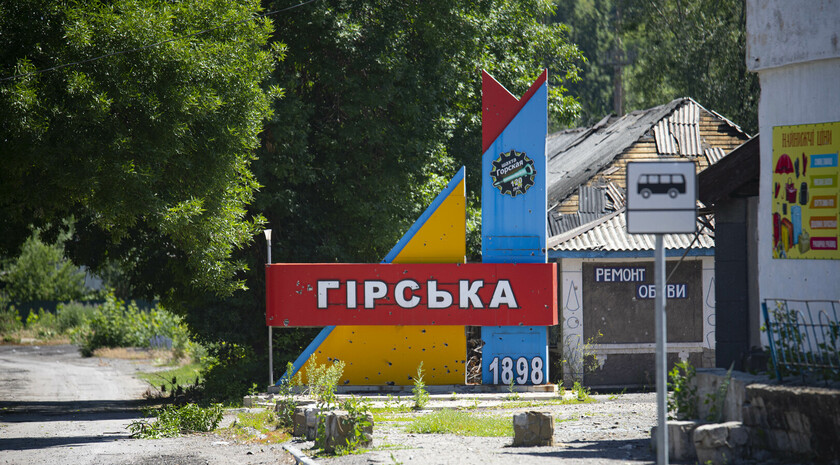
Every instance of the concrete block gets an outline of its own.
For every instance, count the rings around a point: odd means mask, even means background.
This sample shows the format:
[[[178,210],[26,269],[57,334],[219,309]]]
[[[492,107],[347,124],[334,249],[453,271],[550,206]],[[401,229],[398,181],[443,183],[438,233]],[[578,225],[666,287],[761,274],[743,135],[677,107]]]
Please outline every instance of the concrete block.
[[[744,422],[742,411],[746,400],[745,390],[746,386],[755,383],[766,382],[766,377],[736,371],[732,371],[724,402],[723,417],[719,421],[733,421]],[[697,398],[698,402],[697,409],[701,420],[709,420],[711,403],[705,402],[710,396],[714,396],[726,378],[727,370],[719,368],[706,369],[698,368],[693,382],[697,388]]]
[[[328,453],[334,453],[336,448],[347,446],[355,431],[355,426],[352,422],[348,412],[341,410],[324,413],[324,419],[325,437],[321,438],[316,438],[315,444],[316,448],[322,448]],[[362,436],[358,445],[360,447],[368,447],[372,444],[373,424],[373,419],[371,415],[366,414],[367,425],[363,427]]]
[[[297,407],[296,406],[293,416],[293,435],[296,437],[304,437],[308,440],[312,440],[315,438],[319,409],[310,405],[302,405]]]
[[[513,419],[514,433],[514,437],[513,446],[554,446],[554,422],[553,415],[549,412],[528,411],[514,415]]]
[[[693,437],[694,431],[701,423],[694,421],[682,421],[672,420],[667,422],[668,436],[668,455],[670,459],[677,461],[695,461],[696,454]],[[658,426],[654,426],[651,431],[651,448],[655,453],[656,449],[656,437]]]
[[[724,423],[701,425],[694,430],[693,440],[696,452],[696,458],[699,463],[734,463],[746,457],[749,451],[749,429],[740,422],[728,422]]]

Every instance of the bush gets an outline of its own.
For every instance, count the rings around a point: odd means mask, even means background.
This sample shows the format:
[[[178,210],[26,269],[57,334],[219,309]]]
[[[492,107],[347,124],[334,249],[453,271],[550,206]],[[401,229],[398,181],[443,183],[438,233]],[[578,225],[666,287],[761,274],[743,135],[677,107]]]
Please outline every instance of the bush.
[[[152,439],[171,437],[198,432],[208,432],[216,429],[223,416],[222,405],[216,404],[204,408],[191,403],[180,407],[169,406],[153,411],[147,411],[147,414],[158,417],[156,421],[139,420],[131,423],[128,428],[133,437]]]
[[[36,233],[26,241],[22,247],[20,255],[6,267],[5,272],[0,275],[0,279],[5,285],[4,291],[10,300],[20,302],[63,300],[61,301],[78,300],[85,296],[84,275],[73,263],[64,258],[63,247],[59,244],[48,245],[42,242]]]
[[[16,308],[13,306],[0,305],[0,334],[6,336],[17,331],[23,327],[23,324]]]
[[[215,344],[208,344],[207,349],[208,355],[203,361],[205,367],[202,373],[205,399],[215,402],[222,402],[228,404],[236,404],[242,401],[243,396],[248,394],[254,387],[254,381],[264,374],[265,364],[259,361],[251,347],[222,342]]]
[[[153,338],[157,336],[164,336],[170,338],[173,342],[173,348],[183,353],[190,347],[189,334],[187,327],[182,323],[181,318],[161,308],[156,308],[147,312],[141,310],[132,302],[126,305],[123,301],[117,299],[112,295],[108,295],[106,301],[93,314],[82,328],[74,334],[74,342],[80,345],[80,350],[84,356],[91,356],[94,350],[103,347],[149,347]]]
[[[89,320],[93,318],[97,310],[98,306],[75,302],[70,302],[66,303],[59,303],[56,310],[57,322],[57,331],[63,335],[73,329],[85,326]]]

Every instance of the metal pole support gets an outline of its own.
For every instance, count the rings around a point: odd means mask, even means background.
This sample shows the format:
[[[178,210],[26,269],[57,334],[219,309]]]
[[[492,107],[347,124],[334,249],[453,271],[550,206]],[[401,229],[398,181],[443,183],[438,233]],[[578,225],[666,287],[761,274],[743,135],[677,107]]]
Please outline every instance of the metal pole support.
[[[655,361],[656,367],[656,375],[657,409],[658,424],[656,441],[657,445],[657,465],[668,465],[668,441],[667,418],[667,366],[666,347],[667,337],[666,314],[666,296],[665,255],[663,234],[655,234],[655,261],[654,265],[655,297],[655,317],[656,351]]]

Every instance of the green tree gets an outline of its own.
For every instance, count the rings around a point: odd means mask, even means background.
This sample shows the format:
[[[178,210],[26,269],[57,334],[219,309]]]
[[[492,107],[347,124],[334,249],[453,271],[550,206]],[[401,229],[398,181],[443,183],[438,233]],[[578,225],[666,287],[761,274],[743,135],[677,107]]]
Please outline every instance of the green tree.
[[[625,34],[638,42],[638,57],[629,77],[628,93],[629,105],[635,108],[643,108],[661,104],[678,97],[690,96],[707,108],[716,111],[740,125],[749,133],[757,131],[757,108],[759,93],[758,76],[747,71],[745,60],[746,48],[746,11],[745,0],[688,1],[674,0],[624,0],[626,11]]]
[[[586,60],[582,67],[581,80],[569,84],[569,93],[579,99],[581,110],[580,116],[574,123],[580,126],[589,126],[612,113],[616,113],[615,97],[616,87],[623,88],[623,76],[627,72],[617,75],[619,70],[625,68],[631,64],[629,57],[631,53],[626,44],[628,39],[624,37],[621,30],[622,0],[557,0],[557,8],[552,20],[569,26],[570,38],[580,49]],[[622,105],[624,101],[623,95],[619,95]],[[618,76],[620,82],[615,83]]]
[[[80,299],[85,295],[84,274],[71,262],[64,258],[63,247],[59,244],[44,244],[36,233],[25,241],[18,257],[8,263],[0,273],[0,281],[3,285],[2,293],[6,295],[10,300],[19,302],[42,301],[67,301]]]
[[[485,68],[516,95],[522,95],[545,66],[550,70],[550,113],[553,121],[569,122],[576,114],[578,106],[565,92],[564,83],[577,77],[578,50],[566,41],[564,26],[544,24],[552,4],[538,0],[427,1],[331,0],[316,3],[276,19],[277,33],[288,43],[288,56],[274,74],[274,82],[287,91],[285,98],[275,103],[274,115],[266,129],[255,172],[265,188],[257,195],[257,210],[265,213],[275,230],[277,260],[365,262],[381,260],[461,164],[466,165],[472,206],[476,206],[481,152],[480,71]],[[477,210],[472,207],[472,231],[477,231]],[[274,9],[287,3],[278,1],[267,8]]]
[[[486,69],[516,95],[522,95],[545,66],[550,69],[550,115],[554,121],[571,121],[578,108],[564,91],[564,83],[576,78],[579,53],[566,39],[564,26],[544,24],[552,9],[547,1],[426,1],[322,0],[275,17],[276,34],[287,44],[287,56],[274,72],[271,83],[285,89],[284,99],[275,101],[273,116],[266,127],[253,169],[261,187],[252,209],[265,215],[272,230],[274,262],[376,262],[381,260],[461,165],[467,165],[467,183],[471,205],[472,251],[480,250],[478,243],[481,137],[481,69]],[[250,263],[249,291],[227,300],[201,303],[188,315],[189,322],[208,342],[222,339],[252,346],[260,358],[266,354],[264,279],[265,242],[260,240],[241,256]],[[318,330],[307,329],[275,329],[276,368],[296,358]],[[290,1],[267,2],[266,11],[287,7]],[[265,380],[265,364],[257,365],[254,382]]]
[[[251,18],[260,7],[256,0],[233,2],[218,0],[115,0],[109,1],[1,0],[0,9],[0,163],[0,255],[11,256],[35,229],[42,229],[45,240],[55,239],[65,218],[75,218],[75,230],[66,247],[73,261],[95,268],[117,262],[142,296],[159,296],[170,304],[184,304],[194,295],[209,292],[228,295],[243,284],[237,274],[245,266],[232,255],[251,240],[261,220],[245,211],[257,185],[250,168],[264,118],[270,114],[270,93],[261,86],[273,67],[274,55],[266,45],[271,29],[270,20]]]

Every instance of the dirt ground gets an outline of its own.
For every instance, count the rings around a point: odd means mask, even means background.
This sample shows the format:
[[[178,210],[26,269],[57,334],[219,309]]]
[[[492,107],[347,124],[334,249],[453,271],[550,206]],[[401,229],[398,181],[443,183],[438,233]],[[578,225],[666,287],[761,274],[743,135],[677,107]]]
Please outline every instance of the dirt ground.
[[[102,358],[81,358],[73,345],[55,346],[0,346],[0,464],[66,463],[83,464],[294,464],[294,458],[279,445],[240,444],[215,434],[194,435],[180,438],[153,440],[131,439],[127,430],[128,424],[141,417],[142,395],[148,387],[133,376],[138,370],[150,371],[149,361]],[[375,425],[373,448],[365,453],[338,457],[316,457],[315,462],[325,464],[365,464],[386,463],[446,464],[477,463],[489,465],[515,463],[618,464],[654,464],[655,458],[649,447],[649,432],[656,420],[655,394],[650,393],[593,396],[597,402],[586,404],[540,406],[538,410],[551,411],[555,417],[555,447],[512,448],[512,438],[464,437],[455,435],[408,434],[399,423],[383,423]],[[482,413],[512,418],[514,413],[535,408],[517,407],[502,395],[460,394],[454,400],[448,396],[434,396],[430,408],[445,408],[468,404]],[[293,440],[288,444],[309,454],[312,442]],[[234,413],[227,413],[225,422],[230,422]],[[523,394],[520,400],[527,400],[530,396]]]

